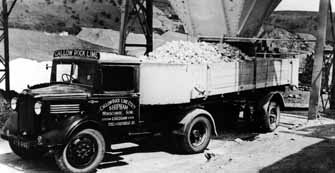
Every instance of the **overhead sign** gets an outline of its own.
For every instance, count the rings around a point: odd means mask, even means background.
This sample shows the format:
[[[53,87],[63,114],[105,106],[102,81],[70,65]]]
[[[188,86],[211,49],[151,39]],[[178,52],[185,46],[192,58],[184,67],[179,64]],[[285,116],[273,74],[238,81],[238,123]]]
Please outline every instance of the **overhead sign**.
[[[54,58],[61,57],[71,56],[76,57],[82,57],[98,59],[100,58],[100,53],[94,50],[75,49],[66,49],[64,50],[56,50],[54,53]]]

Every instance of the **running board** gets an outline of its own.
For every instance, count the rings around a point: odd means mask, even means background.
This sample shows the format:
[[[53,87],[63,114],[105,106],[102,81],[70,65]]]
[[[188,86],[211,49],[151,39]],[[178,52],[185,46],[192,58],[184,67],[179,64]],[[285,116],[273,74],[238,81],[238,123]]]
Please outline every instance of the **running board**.
[[[130,136],[136,136],[147,135],[151,135],[155,133],[149,132],[131,132],[127,134]]]

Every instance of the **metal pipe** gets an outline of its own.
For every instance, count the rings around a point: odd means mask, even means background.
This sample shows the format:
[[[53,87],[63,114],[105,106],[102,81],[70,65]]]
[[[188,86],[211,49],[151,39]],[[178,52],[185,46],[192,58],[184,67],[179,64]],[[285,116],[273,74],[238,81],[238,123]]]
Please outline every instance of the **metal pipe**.
[[[281,39],[265,38],[259,38],[243,37],[226,37],[220,38],[209,36],[202,36],[198,38],[200,39],[198,40],[206,40],[206,39],[218,41],[222,40],[225,41],[230,40],[235,41],[233,40],[240,41],[291,41],[308,42],[315,42],[318,40],[312,40],[296,39]]]

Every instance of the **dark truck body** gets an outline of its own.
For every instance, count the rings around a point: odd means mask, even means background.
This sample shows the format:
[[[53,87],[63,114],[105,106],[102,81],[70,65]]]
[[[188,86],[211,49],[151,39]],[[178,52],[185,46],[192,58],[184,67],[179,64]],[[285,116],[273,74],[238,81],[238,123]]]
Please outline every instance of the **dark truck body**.
[[[16,114],[10,117],[5,124],[1,137],[9,141],[14,152],[24,158],[41,153],[54,154],[57,162],[62,170],[76,172],[92,170],[99,164],[102,158],[101,154],[110,149],[110,144],[131,140],[134,135],[151,133],[172,134],[175,140],[170,143],[177,143],[178,149],[187,153],[193,153],[202,152],[208,145],[211,134],[216,134],[216,120],[226,115],[222,109],[223,104],[239,105],[235,115],[242,111],[246,119],[256,122],[267,131],[272,131],[279,125],[280,107],[284,106],[283,100],[280,94],[275,91],[296,83],[295,70],[296,59],[284,60],[261,60],[247,63],[239,63],[204,65],[166,64],[144,63],[134,58],[85,50],[62,50],[55,52],[50,83],[42,84],[33,86],[19,94],[15,103]],[[84,152],[76,151],[77,147],[90,148]],[[221,78],[227,78],[227,84],[223,83]],[[266,76],[265,78],[256,76],[258,73]],[[291,66],[283,68],[283,62]],[[79,158],[70,160],[74,155]],[[237,75],[242,73],[246,75]]]

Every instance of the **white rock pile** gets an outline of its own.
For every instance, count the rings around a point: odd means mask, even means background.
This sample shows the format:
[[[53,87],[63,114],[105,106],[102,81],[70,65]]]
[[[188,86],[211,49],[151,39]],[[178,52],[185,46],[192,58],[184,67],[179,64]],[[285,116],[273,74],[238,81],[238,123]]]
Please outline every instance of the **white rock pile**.
[[[48,82],[50,82],[51,70],[51,68],[47,69],[46,70],[46,65],[47,63],[50,67],[52,65],[51,61],[38,62],[38,61],[27,59],[22,58],[18,58],[11,61],[10,62],[10,84],[11,90],[15,90],[17,92],[22,92],[22,90],[27,88],[27,84],[31,86],[37,84]],[[1,82],[0,87],[1,89],[5,89],[5,82]]]
[[[147,56],[140,57],[145,62],[154,62],[176,64],[208,64],[222,62],[233,62],[240,61],[251,60],[251,58],[244,54],[237,48],[225,43],[221,44],[212,44],[204,42],[199,42],[193,43],[195,42],[181,41],[173,41],[168,43],[156,49]]]

